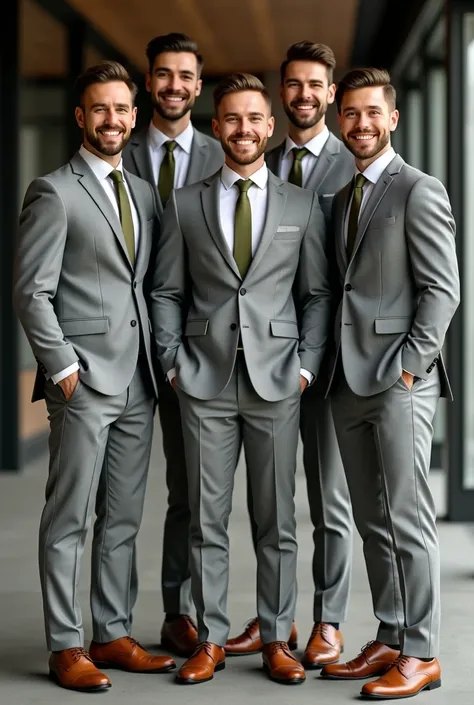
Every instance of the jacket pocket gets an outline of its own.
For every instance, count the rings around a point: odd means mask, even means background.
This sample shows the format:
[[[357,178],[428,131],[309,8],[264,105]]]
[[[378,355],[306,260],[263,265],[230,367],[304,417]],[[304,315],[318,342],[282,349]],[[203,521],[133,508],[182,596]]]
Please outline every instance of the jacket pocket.
[[[387,317],[383,318],[375,318],[375,334],[390,334],[409,333],[412,326],[412,317]]]
[[[185,330],[184,332],[185,336],[202,336],[207,334],[208,327],[209,321],[205,319],[199,320],[190,320],[186,322]]]
[[[391,216],[389,217],[385,217],[373,218],[369,223],[368,227],[371,229],[383,229],[390,226],[395,225],[396,221],[396,216]]]
[[[274,337],[281,337],[286,338],[299,339],[299,335],[298,326],[296,322],[290,321],[285,321],[271,320],[270,322],[271,332]]]
[[[66,319],[58,321],[63,333],[64,337],[71,337],[85,335],[104,334],[109,331],[109,320],[106,316],[101,318],[77,319]]]

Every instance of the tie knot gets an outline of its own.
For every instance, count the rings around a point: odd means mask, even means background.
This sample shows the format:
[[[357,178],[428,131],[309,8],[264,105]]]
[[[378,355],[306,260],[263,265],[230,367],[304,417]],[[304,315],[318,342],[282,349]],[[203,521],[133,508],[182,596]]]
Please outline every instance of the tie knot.
[[[177,145],[176,141],[172,140],[164,143],[164,146],[168,153],[172,153],[176,147]]]
[[[123,175],[121,171],[117,170],[113,170],[109,175],[112,180],[115,184],[123,182]]]
[[[363,187],[367,180],[365,176],[361,173],[358,173],[355,177],[355,188],[363,188]]]
[[[240,193],[247,193],[253,182],[249,179],[244,180],[240,179],[236,183],[240,191]]]
[[[305,155],[309,153],[308,149],[304,147],[300,148],[293,148],[294,160],[297,161],[301,161]]]

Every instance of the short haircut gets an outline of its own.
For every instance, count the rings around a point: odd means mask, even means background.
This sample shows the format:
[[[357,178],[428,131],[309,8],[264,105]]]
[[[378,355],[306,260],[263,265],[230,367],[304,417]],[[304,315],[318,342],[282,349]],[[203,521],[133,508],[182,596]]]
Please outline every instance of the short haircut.
[[[288,48],[286,58],[282,63],[280,67],[280,71],[281,83],[284,83],[287,68],[290,62],[297,61],[309,61],[323,64],[326,68],[329,85],[333,83],[333,73],[336,66],[336,61],[334,53],[329,46],[312,42],[308,40],[304,40],[293,44]]]
[[[248,91],[252,91],[260,93],[264,98],[271,111],[271,97],[264,85],[256,76],[245,73],[234,73],[221,80],[214,90],[213,94],[215,114],[217,115],[218,109],[222,100],[225,96],[230,94]]]
[[[182,33],[170,33],[165,35],[161,35],[154,38],[147,44],[146,53],[149,65],[149,72],[151,73],[157,56],[165,52],[184,53],[192,53],[196,58],[198,69],[198,76],[200,76],[203,65],[203,58],[199,51],[196,42],[187,35]]]
[[[385,99],[392,111],[396,106],[396,90],[391,84],[390,74],[386,70],[375,68],[359,68],[349,71],[338,84],[335,97],[338,113],[341,113],[341,107],[344,94],[349,91],[370,87],[382,87],[384,92]]]
[[[130,90],[132,97],[132,104],[134,103],[137,93],[137,86],[126,69],[119,62],[108,60],[104,60],[97,64],[88,68],[76,79],[75,88],[78,100],[78,104],[82,106],[84,93],[89,86],[100,83],[120,82],[124,82]]]

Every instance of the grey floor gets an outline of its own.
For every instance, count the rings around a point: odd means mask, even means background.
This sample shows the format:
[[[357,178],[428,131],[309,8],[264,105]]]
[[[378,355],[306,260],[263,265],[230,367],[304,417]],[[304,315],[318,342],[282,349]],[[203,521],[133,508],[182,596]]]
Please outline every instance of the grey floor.
[[[229,659],[226,670],[218,674],[213,682],[191,688],[175,685],[171,675],[137,675],[112,671],[113,688],[105,694],[85,695],[59,689],[47,679],[47,656],[44,644],[41,605],[36,560],[36,538],[46,472],[46,458],[39,458],[19,475],[0,475],[0,705],[50,705],[70,702],[108,700],[117,705],[133,702],[139,705],[204,703],[212,699],[231,705],[239,703],[272,703],[284,705],[319,702],[337,705],[358,699],[360,684],[321,681],[314,672],[308,672],[304,686],[290,688],[270,683],[262,674],[260,656]],[[440,522],[439,526],[442,552],[443,614],[442,650],[443,688],[417,697],[419,703],[470,705],[474,702],[472,663],[474,635],[474,536],[470,527]],[[139,562],[141,578],[141,591],[135,615],[134,636],[150,649],[159,651],[159,633],[163,615],[159,587],[162,529],[165,506],[164,470],[160,436],[157,428],[144,519],[139,542]],[[244,500],[245,486],[243,467],[238,467],[230,529],[231,547],[231,570],[228,608],[234,634],[255,612],[255,562],[251,546]],[[350,658],[374,635],[375,627],[359,540],[355,538],[355,550],[352,592],[348,623],[343,628],[346,644],[346,656]],[[304,478],[299,466],[297,486],[297,499],[299,550],[299,594],[297,624],[303,649],[312,625],[311,554],[311,530],[305,498]],[[88,636],[91,632],[88,611],[88,590],[89,570],[87,553],[81,578],[81,596]],[[433,484],[441,514],[443,502],[442,482],[439,474],[434,474]]]

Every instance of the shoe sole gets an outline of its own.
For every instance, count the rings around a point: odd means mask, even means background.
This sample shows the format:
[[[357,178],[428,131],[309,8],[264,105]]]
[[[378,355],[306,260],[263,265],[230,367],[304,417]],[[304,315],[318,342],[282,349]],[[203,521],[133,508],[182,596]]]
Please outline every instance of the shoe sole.
[[[84,687],[77,687],[69,686],[62,684],[56,673],[50,670],[49,674],[49,678],[57,685],[65,689],[78,692],[91,693],[95,693],[104,692],[110,689],[112,684],[110,683],[108,684],[95,686],[86,688]]]
[[[110,670],[119,670],[130,673],[153,674],[168,673],[176,669],[176,665],[169,666],[164,668],[156,669],[149,669],[139,670],[127,668],[118,664],[100,661],[93,660],[94,665],[99,669]]]
[[[414,693],[407,695],[388,695],[366,694],[361,692],[361,699],[374,700],[399,699],[404,699],[414,697],[423,691],[427,690],[433,690],[441,687],[441,679],[440,679],[428,684],[420,689]]]
[[[306,682],[306,678],[301,678],[285,679],[276,677],[271,675],[269,667],[267,664],[263,663],[263,670],[267,673],[270,680],[279,684],[286,685],[299,685]]]
[[[262,652],[262,648],[249,651],[245,651],[233,652],[227,651],[224,646],[226,657],[241,656],[248,656],[257,654]],[[297,650],[298,646],[298,642],[290,642],[288,645],[290,650],[293,651]]]
[[[191,651],[187,651],[177,648],[175,644],[171,641],[165,638],[161,640],[161,644],[160,645],[163,649],[168,651],[180,657],[189,658],[194,651],[194,647]]]
[[[363,680],[374,679],[378,678],[382,676],[387,672],[388,668],[381,671],[377,672],[363,676],[341,676],[321,673],[320,678],[327,680],[343,680],[350,681]]]
[[[196,679],[185,679],[181,678],[177,674],[175,681],[177,684],[184,685],[195,685],[211,681],[214,677],[214,674],[209,677],[204,679],[194,680]],[[226,664],[223,662],[216,665],[214,669],[214,673],[225,669]]]
[[[317,662],[306,662],[302,660],[303,667],[307,670],[320,670],[326,666],[335,664],[339,662],[339,657],[337,659],[323,663]],[[344,647],[341,647],[340,654],[344,653]]]

